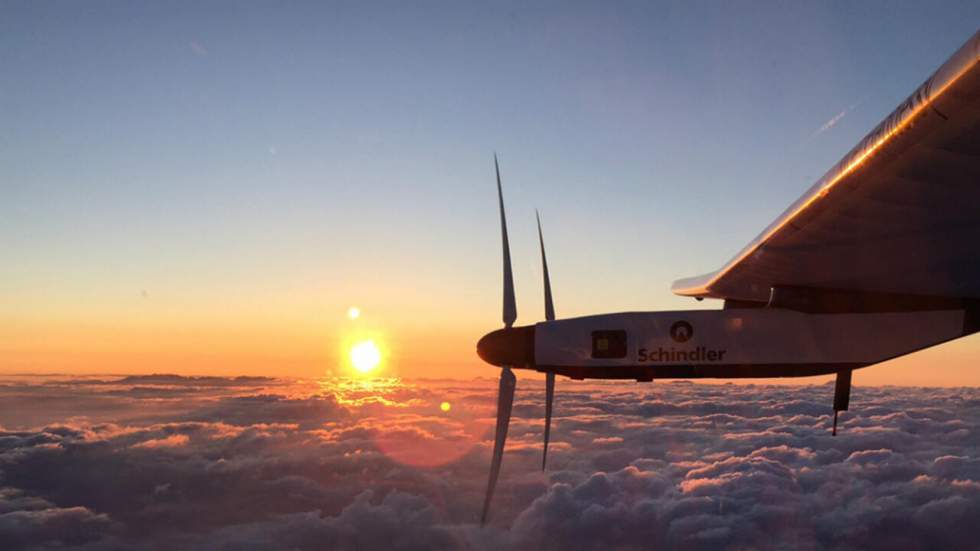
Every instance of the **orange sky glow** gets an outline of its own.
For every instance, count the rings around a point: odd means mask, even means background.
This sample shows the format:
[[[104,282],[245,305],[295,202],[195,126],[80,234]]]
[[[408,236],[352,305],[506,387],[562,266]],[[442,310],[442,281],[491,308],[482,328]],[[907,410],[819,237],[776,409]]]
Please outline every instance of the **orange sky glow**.
[[[455,323],[450,319],[432,319],[417,323],[403,315],[393,315],[390,323],[366,310],[360,319],[350,320],[346,308],[336,308],[333,316],[311,319],[288,319],[284,316],[253,317],[235,320],[219,317],[183,324],[174,320],[148,318],[0,320],[0,352],[4,359],[2,373],[56,373],[79,374],[134,373],[174,373],[192,375],[257,375],[305,377],[337,376],[423,378],[449,378],[496,377],[496,368],[483,363],[475,354],[475,342],[484,332],[497,328],[490,319],[483,325],[477,320]],[[980,384],[980,338],[968,337],[857,371],[854,383],[874,385],[969,386]],[[352,346],[367,339],[376,342],[383,355],[379,366],[364,375],[353,368],[348,357]],[[804,384],[824,382],[828,377],[767,381]],[[521,378],[540,378],[539,374],[521,371]]]

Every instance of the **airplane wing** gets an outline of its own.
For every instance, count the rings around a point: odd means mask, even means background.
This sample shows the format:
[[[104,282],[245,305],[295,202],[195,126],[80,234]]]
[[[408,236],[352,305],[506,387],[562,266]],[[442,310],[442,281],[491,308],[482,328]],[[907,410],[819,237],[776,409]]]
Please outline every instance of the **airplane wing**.
[[[744,249],[716,272],[676,281],[671,290],[681,296],[720,298],[735,301],[768,302],[773,288],[810,288],[937,297],[980,298],[980,32],[976,33],[923,84]]]

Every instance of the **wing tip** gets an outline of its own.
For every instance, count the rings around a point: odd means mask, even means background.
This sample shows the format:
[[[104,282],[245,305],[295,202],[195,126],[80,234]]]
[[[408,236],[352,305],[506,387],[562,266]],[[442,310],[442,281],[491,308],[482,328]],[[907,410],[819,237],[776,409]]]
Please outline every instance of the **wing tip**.
[[[720,298],[713,295],[710,290],[709,286],[718,273],[717,271],[701,275],[679,279],[674,281],[671,286],[671,290],[673,294],[680,296],[696,298]]]

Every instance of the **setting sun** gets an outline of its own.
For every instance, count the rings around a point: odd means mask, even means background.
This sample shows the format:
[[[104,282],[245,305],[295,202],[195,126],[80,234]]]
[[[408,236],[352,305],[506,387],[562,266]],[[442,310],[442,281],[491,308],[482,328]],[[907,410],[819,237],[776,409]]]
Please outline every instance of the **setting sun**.
[[[377,367],[381,359],[381,351],[372,339],[357,343],[350,349],[350,356],[351,362],[355,369],[362,373],[367,373]]]

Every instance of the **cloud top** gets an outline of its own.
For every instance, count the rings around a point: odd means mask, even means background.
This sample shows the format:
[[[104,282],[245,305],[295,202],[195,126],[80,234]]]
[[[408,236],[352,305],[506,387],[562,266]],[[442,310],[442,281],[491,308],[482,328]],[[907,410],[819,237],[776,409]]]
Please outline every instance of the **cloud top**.
[[[477,525],[489,460],[495,386],[492,381],[375,382],[156,377],[5,381],[0,387],[0,424],[0,548],[23,548],[372,549],[737,549],[908,549],[969,548],[980,534],[980,430],[980,389],[856,388],[838,438],[829,436],[831,387],[676,384],[588,384],[559,381],[549,472],[540,473],[543,391],[531,382],[519,382],[515,413],[489,528]],[[454,404],[450,411],[440,410],[443,400]]]

